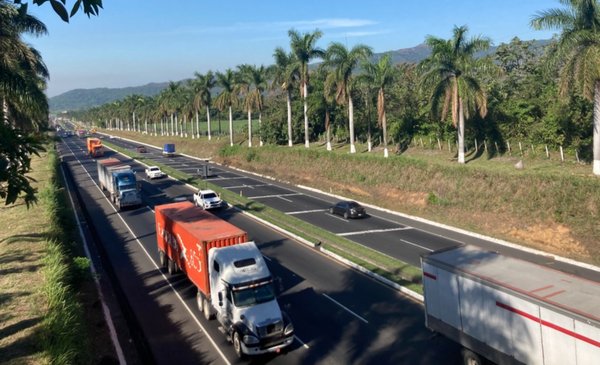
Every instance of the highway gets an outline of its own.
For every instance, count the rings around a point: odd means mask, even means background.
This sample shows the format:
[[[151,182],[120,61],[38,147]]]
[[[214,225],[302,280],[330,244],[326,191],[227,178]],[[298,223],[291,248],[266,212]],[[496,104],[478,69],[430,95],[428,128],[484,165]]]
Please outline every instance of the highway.
[[[246,230],[261,250],[275,276],[281,278],[280,304],[289,314],[295,326],[296,338],[289,351],[280,355],[261,356],[252,362],[279,364],[458,364],[461,349],[454,343],[425,329],[422,305],[402,295],[396,291],[305,246],[231,209],[218,212],[221,217]],[[125,314],[142,335],[144,344],[138,347],[143,363],[172,364],[204,363],[233,364],[241,363],[214,321],[207,322],[195,306],[195,288],[183,275],[169,276],[158,268],[153,209],[155,205],[172,201],[177,197],[191,197],[193,190],[178,181],[167,179],[142,182],[143,207],[117,212],[98,187],[95,161],[85,155],[85,140],[74,137],[65,139],[58,146],[59,154],[78,188],[81,208],[85,210],[96,233],[98,251],[107,270],[113,272],[120,295],[130,309]],[[215,167],[217,178],[212,180],[236,190],[242,189],[246,195],[268,204],[281,204],[283,210],[320,222],[326,217],[337,234],[354,233],[350,237],[381,235],[378,239],[384,242],[388,234],[396,235],[406,230],[395,230],[394,220],[378,214],[354,225],[322,212],[297,213],[303,211],[322,209],[324,200],[314,194],[287,195],[299,192],[269,180],[242,176],[236,171]],[[198,161],[180,157],[164,159],[160,162],[190,173],[197,169]],[[121,156],[108,152],[132,165],[141,179],[145,166]],[[389,254],[406,250],[391,245],[380,247]],[[439,237],[436,244],[442,247],[457,242]],[[381,231],[374,233],[356,233],[373,229],[371,224],[377,224]],[[129,335],[119,332],[119,342],[129,342]],[[163,158],[157,150],[149,150],[152,158]],[[401,236],[407,240],[415,240],[419,237]],[[113,139],[114,143],[127,144]]]
[[[541,253],[535,253],[497,243],[493,240],[443,227],[434,223],[392,213],[373,207],[366,208],[369,216],[363,219],[347,220],[339,216],[330,214],[327,209],[339,200],[329,195],[229,168],[224,166],[211,164],[215,176],[207,178],[212,183],[260,202],[268,206],[366,246],[420,268],[420,256],[425,253],[462,244],[472,244],[510,256],[540,264],[594,281],[600,282],[600,271],[557,260],[550,255]],[[145,157],[152,159],[172,168],[194,175],[205,162],[182,155],[171,157],[163,156],[160,149],[149,146]],[[135,147],[141,144],[119,138],[110,138],[109,141],[117,146],[135,151]]]

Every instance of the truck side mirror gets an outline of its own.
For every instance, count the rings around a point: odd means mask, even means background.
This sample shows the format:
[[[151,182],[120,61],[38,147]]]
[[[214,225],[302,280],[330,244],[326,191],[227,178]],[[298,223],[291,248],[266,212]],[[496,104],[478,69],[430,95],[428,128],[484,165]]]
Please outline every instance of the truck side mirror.
[[[222,292],[218,292],[218,303],[219,307],[222,307],[223,305],[223,297]]]

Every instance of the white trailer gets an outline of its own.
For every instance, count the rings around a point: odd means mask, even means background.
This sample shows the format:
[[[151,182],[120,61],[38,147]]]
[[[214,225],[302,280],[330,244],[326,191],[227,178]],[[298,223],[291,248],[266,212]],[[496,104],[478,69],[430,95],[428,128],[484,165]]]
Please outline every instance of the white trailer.
[[[426,323],[427,327],[446,336],[462,345],[465,364],[473,365],[482,363],[486,359],[497,364],[572,365],[600,365],[600,283],[529,262],[468,245],[463,245],[423,255],[422,262]]]

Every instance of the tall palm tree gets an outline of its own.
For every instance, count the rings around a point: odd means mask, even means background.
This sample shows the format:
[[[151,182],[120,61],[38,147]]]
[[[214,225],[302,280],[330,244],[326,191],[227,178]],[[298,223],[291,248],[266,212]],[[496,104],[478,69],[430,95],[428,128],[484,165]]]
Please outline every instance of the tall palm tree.
[[[319,109],[324,109],[325,113],[324,118],[324,124],[326,131],[326,148],[328,151],[332,151],[331,138],[331,112],[335,107],[335,101],[337,89],[335,74],[329,71],[326,66],[322,65],[317,70],[315,75],[317,80],[322,80],[323,86],[323,93],[319,96],[318,101]]]
[[[337,87],[336,100],[340,103],[347,103],[349,116],[350,148],[350,153],[356,153],[354,130],[354,112],[353,99],[352,95],[354,86],[354,81],[353,72],[360,62],[366,61],[372,54],[371,48],[361,44],[355,45],[350,51],[342,44],[338,42],[334,42],[328,47],[325,58],[325,65],[333,70],[335,77]]]
[[[391,62],[391,58],[389,54],[387,54],[374,63],[366,62],[362,65],[365,72],[363,77],[366,83],[371,87],[377,89],[377,105],[378,125],[382,128],[384,151],[384,157],[388,158],[387,137],[387,123],[385,105],[385,90],[392,85],[395,79],[395,70]]]
[[[555,59],[561,63],[559,90],[562,97],[566,96],[568,90],[575,86],[581,88],[585,97],[594,102],[593,115],[593,175],[600,175],[600,3],[596,0],[564,0],[560,1],[567,8],[559,9],[552,9],[538,12],[531,20],[532,27],[536,29],[557,29],[562,30],[555,55]]]
[[[292,131],[291,94],[293,89],[294,88],[299,77],[299,73],[300,69],[293,53],[286,53],[280,46],[274,50],[275,65],[272,69],[273,77],[272,85],[280,89],[286,93],[287,111],[288,147],[293,145]]]
[[[311,33],[305,33],[301,34],[294,30],[289,30],[288,33],[290,40],[291,49],[295,56],[300,67],[300,90],[301,95],[304,99],[304,113],[305,135],[305,147],[309,148],[308,113],[307,99],[308,93],[309,75],[308,64],[311,59],[324,57],[325,53],[322,49],[316,47],[316,42],[322,35],[322,31],[316,30]]]
[[[236,83],[237,89],[239,93],[243,100],[243,108],[247,111],[248,125],[248,147],[252,147],[252,110],[254,106],[251,100],[250,96],[250,92],[252,84],[251,76],[252,70],[251,71],[252,66],[246,64],[238,65],[238,70],[237,74]]]
[[[217,84],[222,88],[222,90],[215,100],[215,105],[222,111],[227,107],[229,114],[229,133],[230,145],[233,146],[233,130],[232,107],[237,106],[239,102],[236,84],[236,77],[234,71],[228,68],[224,73],[217,72],[216,77]]]
[[[208,133],[208,140],[211,140],[211,130],[210,111],[210,107],[212,102],[211,91],[215,84],[215,80],[213,72],[209,71],[203,75],[196,72],[195,75],[196,79],[194,81],[195,88],[194,105],[197,111],[199,110],[201,105],[206,107],[206,113]],[[197,127],[198,138],[200,137],[199,132],[198,118],[196,115]]]
[[[263,100],[263,94],[267,86],[267,70],[263,65],[259,66],[251,66],[244,68],[243,76],[248,84],[248,88],[244,102],[246,108],[251,111],[255,109],[258,113],[259,123],[259,131],[262,126],[262,110],[264,105]],[[259,145],[262,146],[262,139],[259,132]],[[249,131],[249,145],[251,148],[251,134]],[[247,127],[251,130],[251,124]]]
[[[464,141],[465,116],[468,120],[470,111],[474,108],[483,118],[487,113],[487,104],[486,93],[477,78],[477,72],[492,67],[488,58],[474,58],[475,52],[487,50],[491,44],[489,39],[480,37],[466,38],[466,34],[468,30],[467,26],[453,27],[453,37],[448,40],[428,36],[425,42],[432,50],[431,55],[420,64],[424,72],[422,81],[424,86],[431,91],[430,99],[433,114],[445,119],[448,109],[450,109],[453,124],[458,130],[458,163],[465,164]]]

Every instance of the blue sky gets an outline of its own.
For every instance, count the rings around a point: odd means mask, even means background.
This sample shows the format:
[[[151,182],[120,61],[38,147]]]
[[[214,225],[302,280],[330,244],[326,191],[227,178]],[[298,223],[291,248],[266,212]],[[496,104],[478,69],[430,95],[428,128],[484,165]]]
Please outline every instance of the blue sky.
[[[530,18],[538,11],[561,6],[557,0],[436,0],[430,1],[384,0],[305,0],[301,1],[271,0],[246,1],[242,0],[105,0],[100,16],[88,18],[82,13],[77,14],[69,24],[63,23],[53,12],[48,3],[41,7],[30,4],[30,12],[48,25],[49,35],[38,38],[25,37],[27,41],[40,51],[50,71],[50,78],[47,93],[50,97],[76,88],[117,87],[137,86],[152,82],[176,81],[193,77],[194,72],[217,71],[235,67],[243,63],[268,65],[273,63],[273,50],[278,46],[289,49],[288,30],[292,28],[302,32],[320,29],[324,34],[317,44],[324,49],[331,41],[339,41],[350,47],[358,43],[363,43],[373,48],[374,52],[382,52],[415,46],[423,42],[427,34],[449,39],[454,25],[467,25],[471,35],[488,36],[496,46],[517,36],[524,40],[550,38],[554,32],[532,30],[529,26]]]

